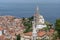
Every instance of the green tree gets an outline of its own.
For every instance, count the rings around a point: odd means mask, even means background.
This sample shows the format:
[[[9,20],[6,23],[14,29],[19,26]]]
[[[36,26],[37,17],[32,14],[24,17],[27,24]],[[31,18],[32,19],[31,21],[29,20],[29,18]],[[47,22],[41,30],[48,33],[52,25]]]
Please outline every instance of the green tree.
[[[58,36],[60,37],[60,19],[57,19],[55,24],[55,28],[58,32]]]
[[[27,21],[25,20],[23,23],[25,27],[25,29],[24,33],[31,31],[32,31],[32,24],[33,16],[26,19],[28,20],[30,21]]]
[[[30,20],[28,21],[33,21],[34,16],[27,18]]]
[[[17,40],[20,40],[20,35],[21,34],[17,35]]]

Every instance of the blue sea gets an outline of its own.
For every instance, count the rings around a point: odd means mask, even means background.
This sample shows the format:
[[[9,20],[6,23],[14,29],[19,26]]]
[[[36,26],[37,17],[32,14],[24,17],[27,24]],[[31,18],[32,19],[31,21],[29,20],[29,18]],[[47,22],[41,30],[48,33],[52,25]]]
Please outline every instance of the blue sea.
[[[30,17],[34,15],[36,6],[38,4],[33,3],[0,3],[0,16],[6,15],[10,15],[18,17]],[[40,15],[43,15],[45,20],[50,22],[53,23],[54,23],[57,18],[60,18],[60,3],[39,3],[39,5],[38,3]]]

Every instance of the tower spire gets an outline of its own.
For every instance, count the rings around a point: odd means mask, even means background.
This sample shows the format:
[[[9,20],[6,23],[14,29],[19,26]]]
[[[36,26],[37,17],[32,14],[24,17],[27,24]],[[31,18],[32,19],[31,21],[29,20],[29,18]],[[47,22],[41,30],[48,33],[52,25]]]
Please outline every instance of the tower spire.
[[[37,4],[36,9],[36,14],[39,14],[39,6]]]
[[[38,12],[39,8],[38,5],[36,9]]]

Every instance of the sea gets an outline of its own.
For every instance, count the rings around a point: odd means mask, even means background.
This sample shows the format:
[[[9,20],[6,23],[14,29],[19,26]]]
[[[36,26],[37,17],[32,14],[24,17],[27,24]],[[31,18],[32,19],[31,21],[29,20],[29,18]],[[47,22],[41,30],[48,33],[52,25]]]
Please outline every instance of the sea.
[[[33,16],[36,10],[36,6],[38,5],[39,7],[39,11],[40,15],[44,16],[45,21],[47,21],[51,23],[55,23],[56,19],[60,18],[60,3],[41,3],[37,4],[33,3],[0,3],[0,16],[10,15],[13,16],[20,18],[25,17],[29,17]]]

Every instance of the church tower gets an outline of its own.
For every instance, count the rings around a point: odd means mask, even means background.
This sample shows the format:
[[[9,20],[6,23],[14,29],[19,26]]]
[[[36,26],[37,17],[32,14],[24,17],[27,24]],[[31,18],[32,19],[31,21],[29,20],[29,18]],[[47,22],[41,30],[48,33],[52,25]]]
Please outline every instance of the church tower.
[[[34,16],[36,20],[37,25],[40,24],[44,24],[45,20],[44,22],[44,19],[42,15],[40,15],[39,11],[39,7],[37,5],[36,10],[36,11],[34,15]]]
[[[32,22],[33,29],[32,36],[32,40],[36,40],[37,38],[37,32],[36,28],[37,22],[36,18],[37,18],[36,14],[37,14],[39,9],[38,10],[38,5],[36,9],[36,13],[34,16],[34,20]]]
[[[34,15],[34,19],[32,23],[33,25],[33,29],[32,36],[32,40],[36,40],[37,38],[37,32],[41,29],[45,27],[46,27],[45,22],[43,16],[39,14],[39,7],[37,5],[36,10],[36,11]]]
[[[44,18],[41,14],[40,16],[39,9],[39,7],[37,5],[36,9],[36,13],[35,11],[34,17],[35,21],[34,19],[36,26],[37,29],[41,29],[45,27],[46,27]]]

